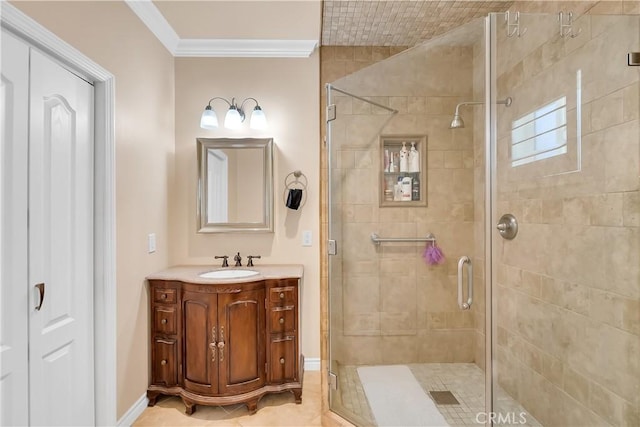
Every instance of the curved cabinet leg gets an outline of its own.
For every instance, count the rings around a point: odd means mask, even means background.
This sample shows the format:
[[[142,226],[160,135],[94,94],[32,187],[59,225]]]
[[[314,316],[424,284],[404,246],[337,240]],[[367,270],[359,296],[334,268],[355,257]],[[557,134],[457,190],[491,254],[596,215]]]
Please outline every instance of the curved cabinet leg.
[[[191,415],[195,412],[196,408],[196,404],[187,399],[183,397],[182,396],[182,400],[185,406],[185,414],[190,415]]]
[[[148,405],[149,407],[153,407],[156,404],[157,400],[157,399],[160,394],[159,392],[151,391],[147,391]]]
[[[257,407],[259,399],[254,399],[256,400],[253,400],[246,402],[246,405],[249,412],[249,415],[254,415],[257,411]]]
[[[292,389],[291,391],[293,394],[295,399],[295,403],[297,404],[301,404],[302,402],[302,389]]]

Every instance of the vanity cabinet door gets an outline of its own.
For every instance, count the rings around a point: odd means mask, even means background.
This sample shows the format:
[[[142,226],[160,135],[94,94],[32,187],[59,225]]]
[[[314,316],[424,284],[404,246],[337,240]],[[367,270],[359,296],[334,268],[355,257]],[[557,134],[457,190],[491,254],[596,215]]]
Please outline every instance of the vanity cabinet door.
[[[156,338],[153,343],[152,353],[153,351],[152,382],[155,384],[161,384],[168,387],[175,386],[177,382],[178,347],[175,339]]]
[[[272,307],[269,314],[269,327],[271,333],[282,334],[288,332],[294,333],[296,329],[295,327],[296,315],[295,306],[287,306],[283,307]]]
[[[265,290],[261,289],[245,290],[235,293],[224,293],[218,294],[218,321],[219,329],[218,344],[219,394],[235,394],[242,393],[257,389],[263,386],[265,382],[265,365],[266,359],[265,352]]]
[[[279,337],[272,337],[270,345],[270,363],[269,370],[271,383],[281,383],[297,380],[296,345],[296,338],[292,334]]]
[[[158,334],[171,335],[177,335],[177,317],[176,308],[173,306],[169,306],[155,305],[154,310],[153,319],[155,332]]]
[[[184,386],[186,390],[205,395],[218,394],[218,341],[223,341],[217,323],[217,294],[211,293],[184,291],[182,304],[184,348]]]

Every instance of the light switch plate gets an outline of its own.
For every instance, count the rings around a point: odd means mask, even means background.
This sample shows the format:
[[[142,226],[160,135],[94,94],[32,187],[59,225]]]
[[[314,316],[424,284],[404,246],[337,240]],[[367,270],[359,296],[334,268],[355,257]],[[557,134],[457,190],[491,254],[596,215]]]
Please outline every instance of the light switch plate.
[[[312,246],[312,232],[309,230],[305,230],[304,232],[303,230],[302,246],[306,246],[307,247]]]
[[[152,233],[148,235],[148,253],[154,253],[156,250],[156,237],[155,233]]]

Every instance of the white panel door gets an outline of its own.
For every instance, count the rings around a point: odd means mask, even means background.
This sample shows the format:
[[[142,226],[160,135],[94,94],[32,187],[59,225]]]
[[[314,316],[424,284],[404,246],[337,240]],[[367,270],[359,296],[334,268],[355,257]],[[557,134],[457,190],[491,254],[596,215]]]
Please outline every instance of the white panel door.
[[[40,53],[32,49],[30,72],[29,219],[29,286],[33,297],[30,306],[29,324],[30,350],[30,424],[35,425],[94,425],[93,286],[93,136],[92,122],[93,87]],[[37,284],[43,284],[44,296],[41,302]],[[34,308],[42,302],[40,310]]]
[[[28,298],[27,277],[27,176],[28,144],[28,79],[29,47],[3,30],[1,34],[0,137],[0,426],[24,425],[28,424],[28,325],[27,302]]]

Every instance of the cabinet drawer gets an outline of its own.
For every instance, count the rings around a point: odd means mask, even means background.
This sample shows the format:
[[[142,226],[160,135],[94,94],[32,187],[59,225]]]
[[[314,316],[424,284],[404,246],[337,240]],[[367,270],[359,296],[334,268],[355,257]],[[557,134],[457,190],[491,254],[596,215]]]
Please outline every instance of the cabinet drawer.
[[[169,306],[154,306],[154,327],[156,333],[172,335],[177,335],[177,318],[176,311],[175,307]]]
[[[152,371],[152,382],[157,385],[173,386],[177,384],[177,361],[178,359],[177,354],[178,346],[176,340],[155,338],[153,344]]]
[[[296,328],[295,321],[295,310],[294,306],[289,306],[285,307],[275,307],[270,310],[270,329],[269,329],[271,333],[277,333],[294,332]]]
[[[277,287],[269,289],[269,300],[272,305],[291,305],[296,303],[297,299],[296,288],[291,286],[285,287]]]
[[[281,337],[271,339],[270,345],[269,378],[271,383],[280,383],[297,380],[297,371],[296,348],[297,344],[295,336],[290,336],[286,335]]]
[[[154,296],[153,294],[153,299],[155,302],[173,304],[177,303],[177,290],[173,288],[154,288],[153,290]]]

